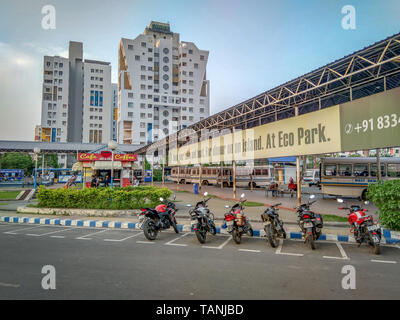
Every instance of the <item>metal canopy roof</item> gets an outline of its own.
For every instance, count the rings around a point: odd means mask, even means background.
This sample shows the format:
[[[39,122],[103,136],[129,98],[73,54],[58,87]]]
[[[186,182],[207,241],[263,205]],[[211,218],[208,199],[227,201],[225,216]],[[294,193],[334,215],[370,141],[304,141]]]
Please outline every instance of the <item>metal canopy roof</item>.
[[[46,142],[22,141],[0,141],[0,152],[31,152],[32,154],[34,148],[38,147],[44,153],[65,153],[88,152],[105,149],[108,148],[107,144],[78,143]],[[126,153],[132,153],[139,149],[140,145],[136,145],[120,144],[117,148],[118,151]]]
[[[372,45],[281,85],[194,124],[183,130],[191,129],[198,133],[204,129],[220,129],[227,128],[246,129],[295,116],[297,110],[299,115],[358,99],[400,86],[400,32]],[[141,148],[136,152],[144,153],[151,147],[152,149],[163,145],[170,139],[177,139],[175,134]]]

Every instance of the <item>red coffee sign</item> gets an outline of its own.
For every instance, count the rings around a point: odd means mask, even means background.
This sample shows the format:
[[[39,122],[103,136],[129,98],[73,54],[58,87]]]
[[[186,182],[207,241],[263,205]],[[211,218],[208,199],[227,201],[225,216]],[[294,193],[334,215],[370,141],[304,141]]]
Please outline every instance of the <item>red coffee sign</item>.
[[[109,161],[111,157],[112,156],[108,157],[105,158],[102,154],[98,153],[78,153],[78,161],[86,162],[101,161]],[[135,154],[114,154],[114,160],[117,161],[126,162],[130,162],[137,161],[137,155]]]

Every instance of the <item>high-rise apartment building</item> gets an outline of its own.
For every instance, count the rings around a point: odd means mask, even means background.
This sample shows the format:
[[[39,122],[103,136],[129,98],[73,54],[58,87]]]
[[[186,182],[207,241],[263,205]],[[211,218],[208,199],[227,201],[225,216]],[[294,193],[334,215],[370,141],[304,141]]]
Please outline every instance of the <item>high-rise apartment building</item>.
[[[69,57],[65,58],[57,56],[44,56],[43,90],[42,97],[42,114],[40,130],[36,128],[36,133],[40,133],[40,140],[51,142],[107,143],[111,135],[111,64],[106,62],[83,59],[83,43],[70,41],[69,46]],[[63,167],[67,166],[67,157],[59,154],[59,162]]]
[[[176,131],[184,128],[209,116],[209,92],[210,84],[206,76],[206,69],[209,52],[200,49],[192,42],[180,42],[179,34],[171,32],[169,24],[152,21],[142,34],[133,39],[121,39],[119,47],[118,114],[118,143],[146,144],[157,140]]]

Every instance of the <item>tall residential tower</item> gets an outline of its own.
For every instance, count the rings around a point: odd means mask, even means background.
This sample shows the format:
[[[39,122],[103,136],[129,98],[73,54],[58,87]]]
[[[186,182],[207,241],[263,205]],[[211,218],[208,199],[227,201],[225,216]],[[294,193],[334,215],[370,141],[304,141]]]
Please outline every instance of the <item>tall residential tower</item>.
[[[65,58],[57,56],[44,56],[44,67],[42,101],[42,111],[41,126],[36,129],[36,137],[41,141],[60,142],[106,143],[112,138],[111,119],[112,106],[111,95],[111,66],[109,62],[98,61],[83,59],[83,43],[70,41],[69,46],[69,57]],[[59,163],[64,167],[71,165],[72,159],[68,164],[66,155],[59,155]]]
[[[192,42],[180,42],[179,34],[171,32],[169,23],[153,22],[142,33],[134,39],[121,39],[119,47],[118,98],[118,142],[132,144],[146,144],[162,138],[167,135],[184,128],[209,116],[209,90],[210,84],[206,76],[206,68],[209,52],[200,49]]]

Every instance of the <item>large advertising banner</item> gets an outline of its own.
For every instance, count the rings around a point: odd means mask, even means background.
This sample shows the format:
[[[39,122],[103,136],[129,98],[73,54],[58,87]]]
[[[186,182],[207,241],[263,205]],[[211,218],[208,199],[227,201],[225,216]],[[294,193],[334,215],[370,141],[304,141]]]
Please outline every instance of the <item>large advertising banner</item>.
[[[358,99],[340,106],[341,120],[341,128],[342,136],[341,147],[342,151],[349,151],[365,149],[371,149],[400,146],[400,87],[389,91],[380,93],[364,98]]]
[[[169,165],[182,165],[214,163],[267,158],[321,154],[400,146],[400,87],[392,90],[321,110],[232,133],[221,132],[220,136],[195,143],[188,143],[178,149],[174,148],[169,153]]]
[[[169,165],[181,165],[215,163],[254,159],[260,159],[273,157],[290,156],[336,152],[340,152],[340,117],[339,106],[334,106],[326,109],[292,118],[287,119],[249,129],[221,135],[217,137],[196,143],[189,144],[182,146],[178,149],[171,149],[169,155]]]

